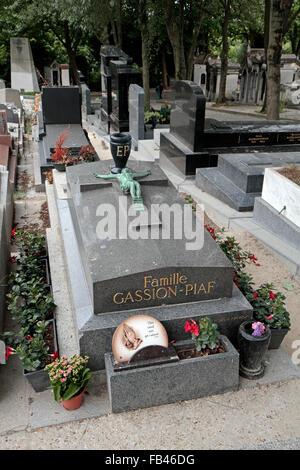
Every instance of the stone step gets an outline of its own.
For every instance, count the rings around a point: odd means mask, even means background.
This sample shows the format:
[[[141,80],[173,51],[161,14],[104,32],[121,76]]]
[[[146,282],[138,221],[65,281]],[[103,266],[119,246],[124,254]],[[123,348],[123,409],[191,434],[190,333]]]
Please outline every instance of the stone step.
[[[238,211],[249,211],[253,210],[255,197],[260,196],[260,193],[245,193],[230,180],[220,172],[218,168],[203,168],[197,169],[196,176],[196,186]]]
[[[218,170],[236,186],[246,193],[261,193],[262,189],[264,168],[252,166],[257,162],[257,154],[225,154],[219,155],[218,162]]]

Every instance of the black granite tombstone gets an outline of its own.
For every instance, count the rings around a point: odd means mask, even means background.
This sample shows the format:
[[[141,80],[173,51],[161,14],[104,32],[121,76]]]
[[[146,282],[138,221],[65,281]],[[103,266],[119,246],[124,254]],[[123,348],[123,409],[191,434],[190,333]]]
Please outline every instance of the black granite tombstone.
[[[176,94],[174,104],[172,108],[170,122],[170,132],[181,141],[193,152],[198,152],[203,147],[203,136],[205,120],[205,106],[206,100],[201,88],[192,82],[186,81],[177,81],[174,86]]]
[[[170,133],[162,133],[160,144],[160,157],[162,161],[165,157],[171,162],[185,175],[194,175],[197,168],[216,167],[218,162],[218,155],[226,153],[247,153],[254,150],[264,152],[300,151],[300,124],[295,124],[288,121],[245,122],[239,121],[223,122],[212,119],[205,119],[205,99],[200,87],[189,81],[180,81],[175,84],[176,96],[175,103],[171,110],[171,122]]]
[[[81,108],[79,88],[77,87],[42,87],[42,105],[44,124],[81,124]]]
[[[141,73],[132,67],[133,60],[119,48],[112,46],[101,46],[101,64],[102,86],[101,119],[103,123],[112,122],[114,129],[119,132],[127,132],[129,128],[128,90],[131,83],[141,83]]]

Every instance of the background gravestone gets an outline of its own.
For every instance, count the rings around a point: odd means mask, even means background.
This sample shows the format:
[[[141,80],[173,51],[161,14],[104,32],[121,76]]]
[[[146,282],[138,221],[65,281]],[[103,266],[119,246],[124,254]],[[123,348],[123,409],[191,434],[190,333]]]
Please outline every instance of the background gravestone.
[[[14,88],[20,91],[29,91],[27,92],[39,91],[39,87],[31,50],[30,44],[28,38],[10,38],[11,71],[11,88]]]
[[[128,90],[131,83],[135,83],[139,84],[141,80],[141,73],[132,66],[133,59],[126,54],[121,49],[114,46],[101,46],[101,65],[102,87],[101,118],[103,123],[108,122],[109,116],[112,125],[115,130],[119,132],[128,132],[129,128]]]
[[[4,342],[0,340],[0,364],[5,364],[6,362],[6,358],[5,360],[6,354],[6,347]]]
[[[44,123],[46,124],[81,124],[81,108],[79,88],[77,87],[42,87],[42,104]]]
[[[144,111],[145,103],[144,92],[143,88],[135,84],[131,84],[129,87],[129,130],[132,137],[132,141],[134,150],[138,150],[138,140],[143,140],[145,135],[144,128]]]
[[[176,93],[175,100],[172,109],[170,121],[170,132],[186,145],[192,152],[196,152],[201,149],[202,135],[204,131],[205,117],[205,108],[206,100],[201,88],[191,81],[179,81],[175,83],[174,88]]]

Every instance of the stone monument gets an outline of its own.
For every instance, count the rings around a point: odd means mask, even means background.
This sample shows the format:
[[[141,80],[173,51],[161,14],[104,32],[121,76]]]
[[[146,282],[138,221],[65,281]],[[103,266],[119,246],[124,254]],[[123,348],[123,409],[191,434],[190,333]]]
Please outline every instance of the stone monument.
[[[131,83],[139,83],[141,80],[141,73],[136,70],[132,65],[133,59],[123,52],[121,49],[114,46],[101,46],[101,53],[102,98],[101,117],[103,124],[111,124],[116,131],[123,132],[127,132],[129,128],[128,90]]]
[[[37,76],[34,65],[30,44],[28,38],[10,38],[11,69],[11,88],[16,89],[20,91],[26,91],[30,92],[39,91],[39,87],[38,83]]]
[[[104,369],[104,354],[111,351],[112,337],[116,327],[128,317],[128,310],[138,315],[151,315],[162,323],[171,339],[184,339],[184,322],[192,317],[196,320],[202,316],[210,316],[218,323],[221,333],[234,341],[239,323],[252,317],[252,308],[233,283],[233,266],[205,229],[200,219],[196,218],[190,207],[176,191],[158,165],[149,162],[129,161],[128,168],[135,174],[143,174],[139,181],[144,210],[137,212],[129,194],[125,195],[116,178],[96,178],[95,173],[99,175],[110,175],[114,163],[111,159],[68,168],[66,172],[68,197],[57,201],[59,217],[68,272],[69,287],[74,307],[75,322],[78,329],[79,353],[90,356],[90,367],[95,370]],[[199,223],[197,246],[193,245],[191,230],[179,232],[184,226],[187,230],[188,224],[179,219],[191,210],[191,224]]]
[[[138,141],[145,139],[144,119],[145,101],[143,88],[135,84],[131,84],[129,87],[129,130],[132,137],[132,141],[134,150],[138,150]]]

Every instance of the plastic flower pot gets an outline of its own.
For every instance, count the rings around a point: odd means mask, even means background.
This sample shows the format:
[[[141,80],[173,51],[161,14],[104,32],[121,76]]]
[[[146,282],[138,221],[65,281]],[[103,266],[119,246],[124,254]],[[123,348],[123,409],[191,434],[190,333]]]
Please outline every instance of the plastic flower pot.
[[[83,394],[84,396],[85,388],[81,393],[72,398],[68,400],[60,400],[64,408],[71,411],[77,409],[81,407],[83,399]]]
[[[240,357],[240,375],[248,379],[256,379],[261,377],[264,375],[265,369],[263,362],[264,357],[268,349],[271,338],[271,330],[266,326],[265,334],[261,336],[252,336],[252,323],[254,322],[249,320],[242,323],[239,328],[237,340]]]
[[[72,162],[67,162],[69,163],[64,164],[66,163],[53,163],[54,170],[55,168],[57,171],[64,172],[66,171],[66,167],[68,166],[72,166],[75,164]]]
[[[280,346],[285,336],[290,330],[289,328],[281,328],[279,329],[271,328],[271,338],[269,346],[269,349],[278,349]]]
[[[120,173],[124,167],[125,169],[131,150],[131,138],[130,134],[126,133],[113,133],[110,137],[110,145],[111,153],[113,157],[115,163],[115,167],[110,171],[115,174]]]
[[[49,376],[47,371],[43,369],[39,370],[26,372],[28,371],[23,372],[24,376],[28,381],[31,385],[35,392],[41,392],[47,390],[50,386],[50,381]],[[50,320],[50,323],[53,325],[54,343],[53,347],[54,351],[58,351],[58,346],[56,330],[56,325],[55,320]]]

